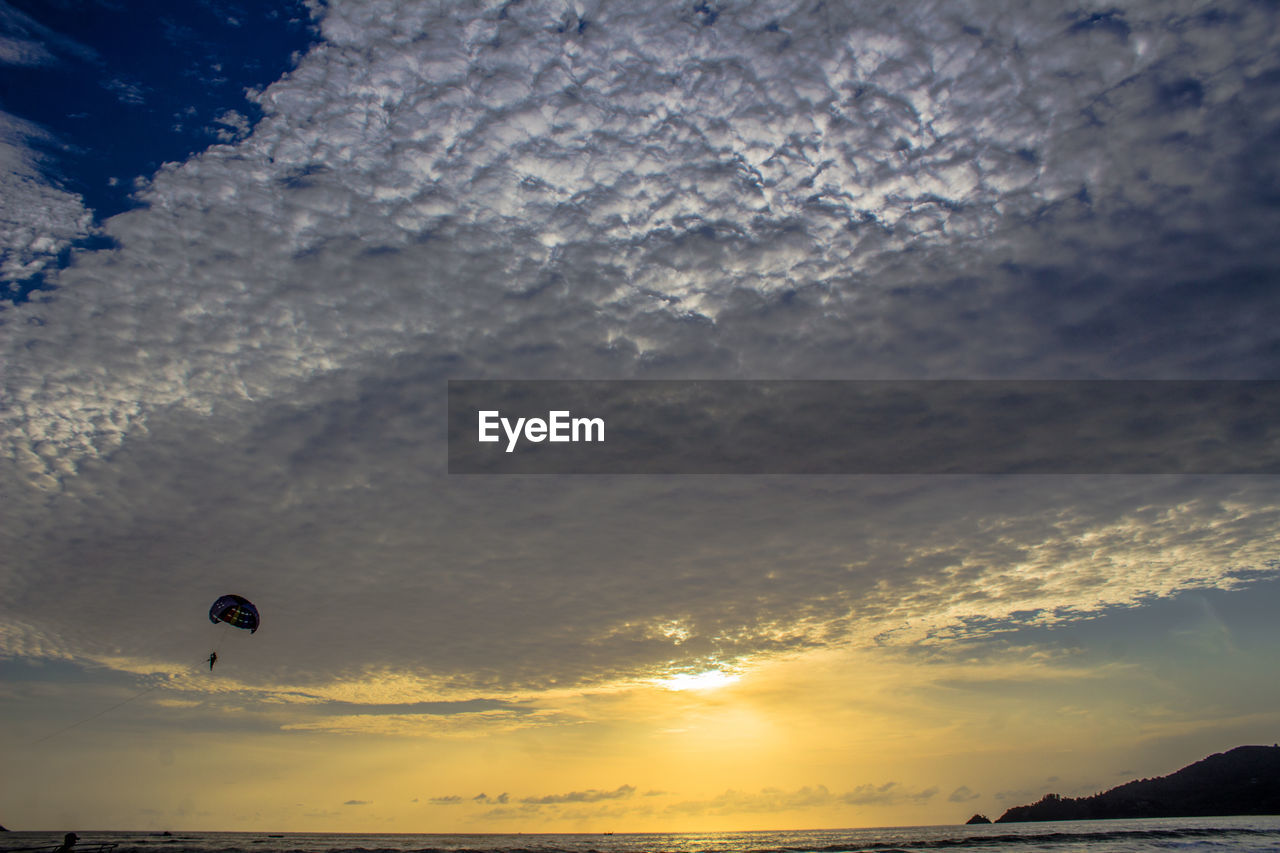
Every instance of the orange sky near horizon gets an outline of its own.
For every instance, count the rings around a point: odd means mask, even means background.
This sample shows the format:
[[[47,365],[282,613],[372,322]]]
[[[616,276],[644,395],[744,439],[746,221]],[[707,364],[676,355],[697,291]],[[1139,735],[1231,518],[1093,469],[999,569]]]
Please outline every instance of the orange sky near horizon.
[[[1215,751],[1262,740],[1280,724],[1276,711],[1224,715],[1191,703],[1192,683],[1172,684],[1140,658],[1088,665],[1084,649],[1031,654],[1020,648],[977,659],[918,661],[873,650],[844,649],[792,654],[743,666],[709,686],[660,679],[508,696],[509,709],[438,715],[378,711],[297,719],[298,705],[251,702],[259,690],[236,684],[236,673],[252,660],[222,660],[218,693],[160,689],[41,743],[10,746],[4,796],[10,828],[55,830],[67,826],[102,829],[393,832],[665,832],[956,824],[978,811],[992,816],[1051,791],[1084,796],[1137,777],[1163,775]],[[402,679],[346,686],[367,696],[404,696]],[[63,706],[48,717],[22,723],[18,737],[35,735],[69,710]],[[50,710],[78,694],[59,690],[42,698]],[[102,702],[126,689],[120,684],[91,694]],[[1240,665],[1239,651],[1221,658],[1223,666]]]

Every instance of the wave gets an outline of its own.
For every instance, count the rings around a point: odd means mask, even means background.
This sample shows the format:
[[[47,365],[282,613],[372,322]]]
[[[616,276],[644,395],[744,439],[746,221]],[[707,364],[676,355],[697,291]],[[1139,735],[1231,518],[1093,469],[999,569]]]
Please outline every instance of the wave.
[[[1229,849],[1251,853],[1280,852],[1280,817],[1255,817],[1246,819],[1217,818],[1208,820],[1096,821],[1008,824],[977,827],[942,826],[772,832],[639,834],[459,835],[285,833],[281,834],[180,832],[172,835],[108,832],[82,839],[74,853],[939,853],[950,850],[990,853],[1157,853],[1175,848],[1193,852]],[[27,852],[54,850],[55,833],[14,833],[1,840],[0,853],[15,853],[25,845]]]
[[[232,845],[211,844],[212,839],[176,837],[159,843],[128,841],[116,845],[111,853],[155,853],[159,850],[196,853],[917,853],[921,851],[975,848],[1100,848],[1112,849],[1120,845],[1133,845],[1127,849],[1154,849],[1179,842],[1272,841],[1280,843],[1280,829],[1236,827],[1190,827],[1182,828],[1144,828],[1105,830],[989,833],[938,837],[898,837],[891,840],[843,839],[837,843],[790,846],[758,846],[748,843],[693,848],[664,845],[656,839],[624,838],[596,846],[538,845],[461,848],[443,847],[324,846],[298,839],[282,844],[280,837],[244,840]]]

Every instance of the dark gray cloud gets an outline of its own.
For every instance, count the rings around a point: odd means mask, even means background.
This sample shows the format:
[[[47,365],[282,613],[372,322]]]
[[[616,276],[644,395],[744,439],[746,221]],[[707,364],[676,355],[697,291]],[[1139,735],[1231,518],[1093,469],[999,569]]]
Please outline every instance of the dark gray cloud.
[[[910,790],[895,782],[891,782],[878,785],[864,784],[840,796],[840,801],[852,805],[859,805],[893,803],[906,801],[911,802],[926,801],[938,795],[939,789],[935,786],[920,790]]]
[[[428,802],[433,805],[455,805],[463,803],[463,797],[456,795],[449,795],[447,796],[443,796],[430,798]]]
[[[1266,569],[1276,524],[1274,484],[1267,478],[995,478],[823,479],[584,478],[491,480],[442,476],[442,446],[422,411],[441,402],[412,382],[390,392],[357,391],[310,411],[281,407],[266,422],[177,419],[170,429],[154,417],[148,439],[120,448],[108,463],[87,464],[53,505],[10,503],[6,594],[14,609],[9,648],[24,654],[106,653],[205,656],[208,600],[224,591],[250,592],[264,611],[264,628],[226,651],[252,652],[254,678],[317,681],[391,667],[459,681],[478,693],[518,683],[567,684],[644,672],[675,659],[688,666],[841,641],[908,643],[996,633],[1015,612],[1021,624],[1060,621],[1109,603],[1134,603],[1190,585],[1239,585],[1253,579],[1247,569]],[[120,622],[97,603],[123,586],[132,605],[152,615],[144,625]]]
[[[472,802],[483,804],[505,804],[509,802],[510,796],[505,792],[496,797],[490,797],[484,793],[477,795],[472,798]]]

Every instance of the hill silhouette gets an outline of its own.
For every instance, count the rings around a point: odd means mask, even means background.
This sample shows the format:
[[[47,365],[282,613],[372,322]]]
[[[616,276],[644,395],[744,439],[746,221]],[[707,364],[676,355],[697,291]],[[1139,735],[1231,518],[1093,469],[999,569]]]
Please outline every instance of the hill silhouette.
[[[1213,755],[1166,776],[1132,781],[1091,797],[1070,798],[1049,793],[1037,803],[1009,808],[995,823],[1063,820],[1280,814],[1280,746],[1241,746],[1226,752]]]

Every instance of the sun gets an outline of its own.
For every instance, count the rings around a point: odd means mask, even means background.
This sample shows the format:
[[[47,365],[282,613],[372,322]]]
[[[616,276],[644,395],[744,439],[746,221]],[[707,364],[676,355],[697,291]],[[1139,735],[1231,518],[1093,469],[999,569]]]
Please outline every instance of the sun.
[[[739,680],[739,675],[717,670],[709,670],[698,673],[682,673],[659,679],[656,683],[669,690],[679,691],[692,690],[706,690],[715,689],[729,685]]]

